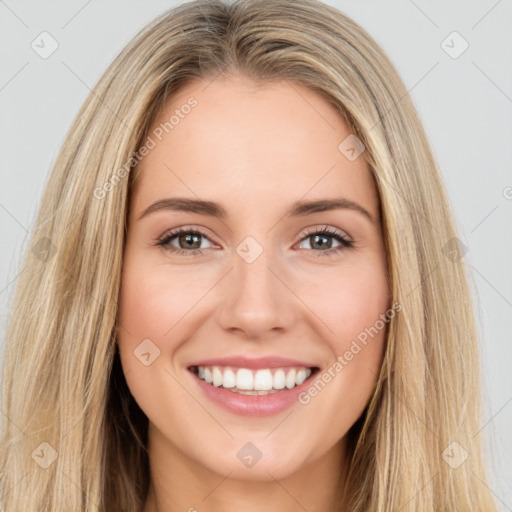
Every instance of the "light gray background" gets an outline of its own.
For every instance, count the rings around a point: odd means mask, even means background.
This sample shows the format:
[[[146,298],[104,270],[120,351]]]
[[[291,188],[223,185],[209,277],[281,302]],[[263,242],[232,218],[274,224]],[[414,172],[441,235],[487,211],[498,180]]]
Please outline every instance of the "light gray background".
[[[430,139],[450,197],[475,283],[475,307],[480,323],[482,360],[484,367],[484,417],[479,434],[484,437],[489,450],[490,486],[501,510],[512,510],[512,342],[512,230],[512,0],[486,0],[461,2],[441,0],[339,0],[328,2],[355,19],[381,44],[397,67],[421,116]],[[0,0],[0,234],[0,346],[3,350],[5,323],[22,253],[26,246],[44,184],[72,120],[91,89],[114,57],[141,27],[163,11],[181,2],[171,1],[54,1]],[[60,46],[48,59],[42,59],[31,47],[32,41],[43,31],[48,31]],[[469,43],[469,48],[455,60],[446,53],[440,43],[455,30]]]

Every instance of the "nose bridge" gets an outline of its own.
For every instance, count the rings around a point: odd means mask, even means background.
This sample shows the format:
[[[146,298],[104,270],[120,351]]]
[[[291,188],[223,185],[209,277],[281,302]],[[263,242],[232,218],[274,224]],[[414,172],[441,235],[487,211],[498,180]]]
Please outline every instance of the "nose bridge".
[[[273,266],[272,252],[268,247],[264,248],[252,238],[243,242],[236,248],[237,256],[234,263],[235,269],[235,273],[239,286],[239,291],[245,294],[252,291],[256,297],[262,293],[269,293],[269,288],[274,288],[276,283],[271,282],[269,278],[270,271],[269,268]]]
[[[247,236],[236,248],[233,260],[233,268],[227,284],[227,296],[221,307],[220,320],[224,328],[238,328],[255,337],[263,335],[267,331],[278,327],[282,328],[290,326],[293,320],[292,303],[289,290],[277,276],[280,266],[275,256],[277,252],[268,247],[271,237],[261,236],[257,241],[255,237]]]

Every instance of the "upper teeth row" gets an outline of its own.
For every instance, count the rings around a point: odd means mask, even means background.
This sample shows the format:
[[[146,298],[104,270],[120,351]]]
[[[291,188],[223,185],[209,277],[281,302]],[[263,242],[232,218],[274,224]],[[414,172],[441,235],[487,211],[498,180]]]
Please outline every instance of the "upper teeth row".
[[[225,388],[236,388],[242,390],[257,390],[261,391],[275,389],[292,388],[303,383],[311,374],[311,369],[307,368],[283,368],[275,369],[273,375],[271,369],[262,369],[255,371],[243,368],[236,369],[226,368],[216,366],[210,367],[198,366],[198,377],[207,382],[217,387],[221,386]]]

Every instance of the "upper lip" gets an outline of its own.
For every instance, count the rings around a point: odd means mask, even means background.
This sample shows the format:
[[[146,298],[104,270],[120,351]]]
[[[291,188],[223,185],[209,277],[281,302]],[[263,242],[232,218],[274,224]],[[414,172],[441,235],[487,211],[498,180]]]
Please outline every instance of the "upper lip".
[[[315,368],[316,366],[308,362],[298,360],[279,356],[268,356],[256,358],[249,358],[245,356],[232,356],[230,357],[216,358],[206,359],[191,363],[188,365],[189,367],[200,366],[220,366],[253,369],[277,368],[286,367],[296,367]]]

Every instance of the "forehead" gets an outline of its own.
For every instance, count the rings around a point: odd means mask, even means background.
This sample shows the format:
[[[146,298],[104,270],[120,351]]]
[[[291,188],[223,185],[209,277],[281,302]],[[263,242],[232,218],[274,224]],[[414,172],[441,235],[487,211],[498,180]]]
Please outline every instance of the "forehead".
[[[376,211],[377,197],[371,174],[362,155],[354,161],[349,160],[338,148],[340,143],[353,132],[335,106],[313,91],[298,84],[287,81],[258,84],[240,75],[219,79],[198,79],[188,84],[170,98],[148,131],[153,146],[139,164],[140,173],[131,198],[141,210],[148,202],[170,195],[195,196],[204,199],[223,199],[237,208],[276,204],[291,203],[306,195],[308,199],[339,194],[366,204],[369,210]]]

